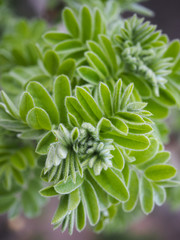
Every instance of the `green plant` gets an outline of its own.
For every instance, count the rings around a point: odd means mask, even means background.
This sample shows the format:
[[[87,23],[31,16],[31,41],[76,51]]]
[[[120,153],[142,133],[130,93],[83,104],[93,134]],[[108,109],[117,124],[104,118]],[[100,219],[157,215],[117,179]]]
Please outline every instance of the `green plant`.
[[[31,23],[21,22],[16,24],[20,32],[13,32],[8,38],[5,32],[0,46],[7,46],[9,56],[14,56],[2,63],[1,80],[0,126],[2,130],[2,146],[0,146],[0,177],[2,181],[0,212],[8,211],[10,216],[18,214],[16,207],[19,191],[22,195],[24,213],[30,217],[39,213],[40,205],[44,204],[42,197],[54,197],[59,198],[59,205],[52,220],[55,229],[61,225],[63,232],[67,228],[72,235],[75,222],[77,231],[83,230],[86,225],[86,217],[96,231],[100,231],[114,216],[119,205],[124,213],[134,211],[138,202],[146,215],[153,211],[154,205],[162,205],[166,199],[166,188],[179,186],[179,182],[174,179],[177,170],[170,164],[170,153],[164,149],[163,143],[165,132],[162,122],[167,116],[171,107],[178,107],[180,102],[180,86],[178,80],[180,73],[180,44],[178,40],[172,42],[164,35],[148,22],[135,16],[125,20],[121,19],[120,24],[109,23],[102,15],[101,10],[108,1],[99,1],[101,8],[94,9],[94,5],[81,7],[80,11],[65,8],[63,12],[63,20],[68,33],[51,30],[43,33],[43,39],[39,39],[40,32],[44,31],[44,24],[38,21],[31,29]],[[40,182],[39,186],[31,191],[31,185],[32,178]],[[26,177],[26,189],[22,188],[24,177],[30,175],[30,180]],[[17,51],[17,41],[21,40],[22,47]],[[42,183],[44,187],[40,190],[41,197],[37,195]],[[41,170],[41,178],[37,175]],[[28,199],[33,199],[30,204]],[[20,35],[26,37],[20,39]],[[119,3],[124,4],[124,0]],[[31,33],[35,31],[37,35]]]

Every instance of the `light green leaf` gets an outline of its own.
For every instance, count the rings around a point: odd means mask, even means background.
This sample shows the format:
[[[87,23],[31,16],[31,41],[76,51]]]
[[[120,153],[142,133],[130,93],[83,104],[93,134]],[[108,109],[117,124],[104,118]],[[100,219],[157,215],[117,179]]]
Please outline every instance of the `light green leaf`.
[[[54,186],[49,186],[47,187],[46,187],[40,190],[39,192],[41,196],[46,197],[52,197],[60,195],[54,190]]]
[[[19,113],[23,121],[26,121],[26,117],[29,111],[30,110],[34,107],[34,103],[32,98],[30,94],[28,92],[24,92],[21,98],[20,103],[19,109]]]
[[[96,69],[97,73],[101,76],[101,78],[105,79],[109,74],[108,70],[106,66],[102,60],[100,59],[98,55],[90,51],[88,52],[86,52],[85,55],[90,65],[95,69]]]
[[[4,91],[1,91],[1,96],[2,100],[6,106],[10,114],[14,117],[18,119],[19,118],[19,114],[17,109],[13,102],[11,100]]]
[[[88,7],[84,6],[81,11],[81,36],[82,42],[84,42],[92,38],[92,19],[90,11]]]
[[[100,83],[99,88],[99,92],[101,104],[105,114],[109,117],[110,116],[112,116],[112,107],[111,94],[109,88],[104,83]]]
[[[101,44],[102,44],[105,51],[107,55],[112,68],[115,73],[117,70],[117,61],[115,52],[112,46],[112,44],[110,40],[104,35],[100,35],[99,39],[100,39]]]
[[[79,187],[83,183],[84,179],[79,176],[81,175],[77,174],[76,175],[76,182],[74,183],[71,178],[71,176],[69,176],[65,184],[64,180],[62,180],[55,185],[54,188],[58,193],[62,194],[66,194],[70,193]]]
[[[71,89],[70,82],[67,76],[63,75],[62,75],[58,77],[57,77],[54,84],[54,88],[53,92],[56,105],[59,112],[60,120],[61,123],[67,124],[67,111],[65,105],[65,99],[66,97],[71,95]]]
[[[96,8],[94,15],[94,26],[93,33],[94,31],[93,36],[93,38],[96,42],[98,39],[98,35],[103,32],[104,25],[102,15],[101,17],[101,13],[98,8],[97,10]]]
[[[151,90],[147,83],[145,83],[147,82],[142,80],[144,79],[142,79],[137,76],[132,74],[126,73],[127,74],[123,74],[121,77],[123,81],[124,82],[128,84],[133,83],[134,83],[135,88],[137,89],[139,93],[143,98],[147,98],[151,97]]]
[[[74,15],[74,14],[70,8],[65,8],[65,10],[63,12],[63,20],[66,27],[69,32],[74,38],[78,38],[79,36],[79,26],[77,21]]]
[[[60,222],[66,215],[68,212],[68,198],[69,196],[67,195],[65,195],[61,197],[60,202],[58,208],[55,213],[51,222],[52,224],[56,224]]]
[[[158,152],[152,159],[146,162],[140,166],[141,169],[145,169],[149,167],[150,166],[158,164],[163,164],[167,162],[170,158],[171,154],[170,156],[170,152],[166,151],[161,151],[163,152]]]
[[[153,99],[147,99],[146,101],[148,104],[145,109],[149,111],[153,114],[152,117],[154,119],[163,119],[167,117],[169,112],[167,107],[164,106],[160,104],[156,101]]]
[[[160,88],[159,91],[159,97],[154,96],[154,99],[161,104],[168,107],[172,107],[172,106],[176,105],[176,101],[174,97],[170,91],[168,89],[164,89]]]
[[[134,113],[128,112],[120,112],[116,113],[117,116],[123,119],[128,122],[133,123],[144,123],[144,122],[143,118],[139,115]]]
[[[120,111],[121,94],[122,86],[122,81],[120,78],[116,83],[114,90],[113,101],[113,109],[115,113],[119,111]]]
[[[48,115],[46,111],[45,112],[42,108],[36,107],[35,107],[31,109],[28,113],[26,120],[29,126],[35,129],[40,129],[51,130],[51,123]]]
[[[108,132],[112,132],[111,133],[116,135],[117,134],[127,135],[128,133],[128,128],[126,124],[122,121],[120,119],[113,117],[115,118],[110,118],[110,120],[105,118],[102,118],[99,122],[97,126],[98,130],[100,133],[105,135],[107,131]]]
[[[55,45],[53,44],[58,44],[60,42],[71,38],[71,36],[70,35],[66,33],[62,33],[54,31],[50,31],[46,33],[43,35],[43,38],[49,43]]]
[[[30,82],[27,87],[27,91],[30,93],[33,98],[35,105],[36,106],[41,108],[45,110],[48,114],[50,118],[52,123],[56,125],[60,124],[59,123],[59,116],[57,108],[48,92],[47,91],[42,85],[36,82]]]
[[[72,79],[76,68],[76,63],[74,59],[68,59],[64,61],[63,61],[60,66],[58,70],[57,75],[62,75],[62,74],[67,76],[68,77],[70,78],[68,79]]]
[[[96,85],[100,82],[100,78],[96,71],[93,68],[85,66],[81,66],[83,67],[80,67],[77,69],[78,73],[83,79],[84,80],[92,84],[96,84]]]
[[[97,55],[108,69],[109,70],[111,69],[111,65],[109,61],[108,60],[107,55],[105,53],[104,49],[97,43],[94,41],[91,40],[87,41],[87,44],[90,51]]]
[[[86,225],[86,220],[85,207],[83,203],[81,201],[76,211],[76,227],[79,232],[83,230]]]
[[[59,59],[58,55],[52,50],[48,50],[45,54],[44,57],[43,62],[46,69],[51,75],[55,75],[56,74],[59,67],[60,62]]]
[[[153,190],[152,185],[144,176],[141,180],[140,185],[140,201],[142,210],[145,214],[149,214],[153,210],[154,206],[153,199]]]
[[[104,210],[108,208],[110,203],[109,200],[109,196],[97,183],[87,171],[86,176],[89,182],[91,182],[91,183],[93,186],[97,195],[99,203],[100,210]]]
[[[19,137],[17,138],[32,140],[37,140],[41,138],[44,134],[44,130],[37,130],[33,129],[29,129],[25,131],[23,131],[23,133],[16,135]]]
[[[127,190],[124,184],[118,176],[109,168],[105,171],[106,170],[102,170],[100,175],[95,175],[92,169],[89,169],[89,171],[92,176],[97,183],[110,195],[116,199],[120,201],[127,201],[129,197],[128,191]]]
[[[113,156],[112,161],[113,167],[118,169],[121,170],[124,168],[125,161],[123,155],[120,150],[118,146],[115,146],[115,150],[113,151],[111,151],[111,153]]]
[[[133,162],[133,164],[141,164],[149,160],[154,157],[157,153],[159,148],[159,144],[157,139],[153,138],[150,138],[150,146],[144,151],[131,151],[129,155],[130,156],[132,156],[136,158],[136,161]]]
[[[56,45],[55,50],[56,51],[59,53],[63,54],[66,53],[71,53],[76,52],[82,50],[83,46],[81,42],[78,40],[72,39],[74,40],[69,39],[71,40],[67,40],[60,43]]]
[[[99,207],[98,202],[97,196],[95,191],[93,187],[90,182],[86,181],[85,180],[81,187],[83,198],[83,202],[86,207],[87,211],[88,218],[91,225],[95,225],[98,222],[100,215]]]
[[[180,49],[180,44],[179,40],[175,40],[173,41],[172,41],[168,47],[168,48],[164,54],[164,58],[173,58],[173,60],[176,60],[179,55]]]
[[[164,165],[159,164],[151,166],[145,170],[145,173],[146,177],[153,181],[157,181],[166,180],[172,178],[176,173],[176,169],[172,166],[168,165]]]
[[[144,134],[149,133],[154,130],[153,129],[149,124],[147,124],[143,123],[145,124],[139,124],[127,123],[128,129],[129,127],[129,132],[136,134]]]
[[[130,178],[128,184],[128,188],[130,196],[127,202],[123,203],[123,209],[125,212],[129,212],[133,210],[136,206],[138,198],[139,188],[139,183],[137,175],[135,171],[131,171],[130,176]]]
[[[142,135],[137,135],[129,133],[127,136],[118,134],[116,132],[116,134],[112,132],[108,132],[106,133],[100,133],[100,134],[103,138],[112,139],[119,145],[125,148],[135,150],[144,150],[148,148],[149,146],[149,140],[146,136]]]
[[[38,143],[36,148],[35,152],[41,155],[46,155],[48,152],[48,150],[50,146],[50,144],[56,141],[56,139],[55,135],[50,131],[42,137]]]
[[[77,120],[80,125],[81,125],[83,121],[88,122],[94,125],[97,123],[91,118],[92,117],[88,115],[84,110],[78,101],[75,97],[66,97],[66,106],[68,110],[68,112],[74,116]]]
[[[78,189],[74,190],[74,191],[70,193],[69,197],[68,210],[71,211],[72,211],[77,208],[80,202],[80,196],[79,189]]]
[[[166,199],[166,192],[164,188],[158,185],[153,183],[154,201],[159,207],[160,205],[161,207],[162,203],[163,205]]]
[[[80,87],[76,87],[76,95],[80,103],[84,109],[96,122],[100,120],[102,117],[103,116],[102,113],[99,108],[97,104],[91,95],[84,89]]]

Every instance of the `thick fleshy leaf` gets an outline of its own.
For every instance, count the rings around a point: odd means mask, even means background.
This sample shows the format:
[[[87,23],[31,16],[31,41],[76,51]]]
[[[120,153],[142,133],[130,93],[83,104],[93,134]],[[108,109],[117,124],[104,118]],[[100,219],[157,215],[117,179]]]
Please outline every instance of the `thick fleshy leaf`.
[[[72,79],[76,68],[76,63],[74,59],[68,59],[64,61],[63,61],[60,66],[58,70],[57,75],[62,75],[62,74],[67,76],[68,77],[70,78],[68,79]]]
[[[154,165],[146,169],[145,172],[146,177],[150,179],[151,180],[155,181],[159,181],[166,180],[172,178],[176,173],[176,169],[172,166],[168,165],[164,165],[159,164],[155,165]]]
[[[129,132],[136,134],[144,134],[149,133],[154,129],[148,124],[144,124],[146,123],[140,124],[127,123],[128,129],[129,127]]]
[[[98,35],[103,32],[104,25],[102,15],[101,17],[101,13],[98,8],[97,10],[96,8],[94,16],[94,25],[93,34],[93,38],[96,42],[98,39]]]
[[[91,183],[85,180],[81,187],[83,198],[83,202],[86,207],[87,211],[88,218],[91,225],[95,225],[98,222],[100,215],[98,200],[96,193]]]
[[[163,119],[167,117],[169,112],[167,107],[164,106],[160,104],[156,101],[153,99],[147,99],[146,101],[148,104],[145,109],[149,111],[153,114],[152,117],[152,118],[157,119]]]
[[[128,200],[129,195],[127,190],[124,184],[120,178],[119,178],[110,168],[105,171],[106,170],[102,170],[100,175],[95,175],[92,169],[89,169],[89,171],[91,175],[100,186],[110,195],[116,199],[120,201],[124,201]]]
[[[79,189],[78,189],[74,190],[74,191],[70,193],[69,197],[68,210],[71,211],[72,211],[77,208],[80,202],[80,194]]]
[[[83,230],[86,225],[86,220],[85,207],[83,203],[81,202],[83,201],[81,201],[76,211],[76,227],[79,232]]]
[[[19,118],[19,114],[17,109],[13,102],[11,100],[4,91],[1,91],[1,97],[9,112],[13,117],[18,118]]]
[[[48,43],[53,44],[57,44],[62,41],[70,39],[71,37],[70,35],[66,33],[62,33],[54,31],[50,31],[46,33],[43,35],[43,37]]]
[[[67,122],[67,111],[65,105],[65,99],[66,97],[71,95],[71,89],[70,82],[67,76],[63,75],[62,75],[58,77],[57,77],[54,84],[54,96],[55,102],[59,112],[60,118],[60,122],[66,124]]]
[[[68,198],[69,196],[67,195],[65,195],[61,197],[60,202],[58,208],[55,213],[55,215],[54,215],[51,223],[53,224],[57,224],[58,223],[65,217],[68,212]]]
[[[112,139],[119,145],[125,148],[135,150],[144,150],[148,148],[150,143],[149,144],[149,139],[145,136],[144,135],[140,135],[130,134],[130,133],[126,136],[111,132],[106,132],[108,133],[100,133],[101,136],[108,139]]]
[[[96,85],[100,82],[100,78],[96,71],[92,68],[87,66],[81,66],[83,67],[79,67],[77,70],[79,74],[83,79],[84,80],[92,84],[96,84]]]
[[[100,59],[98,55],[90,51],[88,52],[86,52],[85,55],[89,63],[92,67],[96,69],[97,72],[103,79],[109,75],[108,69],[107,68],[103,61]]]
[[[106,53],[105,55],[105,53],[104,49],[97,43],[95,41],[89,40],[87,43],[89,50],[98,56],[104,64],[108,69],[109,71],[111,67],[110,61],[109,63]]]
[[[92,38],[92,19],[90,11],[88,7],[84,6],[81,11],[81,36],[82,42],[86,42],[84,41],[88,40]]]
[[[39,193],[42,195],[40,196],[47,197],[52,197],[60,195],[54,190],[54,186],[49,186],[47,187],[46,187],[40,190]]]
[[[128,128],[127,126],[122,120],[115,117],[114,118],[110,118],[110,120],[106,119],[107,118],[102,118],[99,122],[97,127],[99,132],[106,134],[106,132],[110,132],[114,134],[127,135],[128,133]]]
[[[132,83],[128,85],[124,91],[122,97],[120,107],[120,109],[124,109],[128,103],[128,102],[130,98],[134,88],[134,84]]]
[[[81,175],[76,174],[76,182],[74,183],[71,178],[70,175],[68,178],[65,184],[64,180],[62,180],[55,185],[54,188],[58,193],[62,194],[66,194],[70,193],[76,189],[83,183],[84,179],[79,176]]]
[[[153,199],[153,191],[152,184],[144,177],[143,176],[140,182],[140,200],[142,211],[146,214],[150,214],[148,213],[152,212],[154,206]]]
[[[57,125],[58,123],[59,125],[59,116],[57,108],[48,92],[47,91],[42,85],[36,82],[30,82],[27,87],[27,91],[30,93],[33,98],[35,105],[36,106],[41,108],[45,110],[48,114],[50,118],[52,123]]]
[[[116,115],[121,118],[127,121],[127,122],[134,123],[144,123],[144,121],[142,117],[137,114],[129,112],[118,112]]]
[[[24,92],[22,96],[20,101],[19,112],[21,117],[23,121],[26,121],[26,117],[30,109],[31,110],[34,106],[34,104],[33,99],[29,93],[28,92]]]
[[[66,27],[69,32],[74,38],[78,38],[79,36],[79,26],[77,22],[76,18],[74,14],[70,8],[65,8],[65,10],[63,12],[63,20]]]
[[[106,53],[111,64],[113,71],[116,72],[117,68],[117,62],[116,55],[111,42],[105,35],[100,35],[100,41],[103,46]]]
[[[109,199],[109,195],[100,187],[90,174],[87,171],[86,176],[88,180],[93,186],[97,195],[99,204],[100,210],[104,210],[108,208],[110,203]]]
[[[139,184],[138,177],[135,171],[131,171],[130,176],[129,182],[128,184],[128,188],[130,196],[127,202],[123,203],[123,210],[128,212],[133,210],[135,207],[137,203],[139,191]]]
[[[111,151],[111,153],[113,156],[112,160],[113,166],[113,167],[118,169],[121,170],[124,168],[125,161],[123,155],[118,146],[115,146],[115,150],[113,151]]]
[[[129,74],[124,74],[121,76],[122,80],[128,84],[133,82],[135,87],[138,91],[139,93],[142,97],[147,98],[151,97],[151,90],[147,83],[137,76],[133,75],[128,73]]]
[[[100,120],[102,117],[103,116],[102,113],[99,108],[97,104],[91,95],[84,89],[80,87],[76,87],[76,95],[80,103],[84,109],[96,122]]]
[[[145,169],[149,167],[150,166],[158,164],[163,164],[167,162],[168,162],[168,161],[170,158],[171,157],[170,152],[166,151],[161,151],[163,152],[158,152],[152,159],[146,162],[140,166],[141,169]]]
[[[167,89],[164,89],[160,88],[159,91],[159,97],[154,96],[154,99],[161,104],[168,107],[171,107],[176,105],[176,101],[174,97],[171,92]]]
[[[166,51],[164,54],[164,57],[167,58],[173,58],[173,60],[177,60],[176,59],[179,55],[180,48],[180,44],[179,40],[175,40],[171,42]]]
[[[112,116],[112,107],[111,94],[109,88],[107,87],[108,86],[102,83],[100,83],[99,88],[100,101],[105,114],[105,115],[109,117],[110,116]]]
[[[54,134],[50,131],[42,137],[38,143],[35,151],[37,151],[35,152],[41,155],[46,155],[48,152],[48,150],[50,146],[50,144],[56,141],[56,138]]]
[[[78,101],[75,97],[66,97],[66,106],[68,110],[68,112],[74,116],[77,120],[80,125],[81,125],[83,121],[88,122],[94,125],[96,124],[96,120],[95,122],[93,118],[86,113]]]
[[[69,39],[71,40],[67,40],[60,43],[56,45],[55,50],[56,51],[59,53],[63,54],[66,53],[71,53],[79,51],[83,49],[83,45],[82,45],[81,41],[73,39],[74,40]]]
[[[163,205],[166,199],[166,192],[164,188],[156,184],[153,184],[153,189],[154,195],[153,193],[154,197],[154,201],[159,207],[160,205],[161,207],[162,203]]]
[[[45,54],[44,57],[43,62],[46,69],[51,75],[55,75],[56,74],[59,67],[60,62],[59,59],[58,55],[52,50],[48,50]]]
[[[113,104],[113,108],[115,113],[120,111],[121,95],[122,85],[122,81],[123,80],[119,79],[116,84],[114,89]]]
[[[132,163],[135,164],[140,164],[145,162],[149,160],[155,156],[158,151],[159,147],[159,144],[157,139],[151,138],[150,140],[150,144],[149,148],[144,151],[130,151],[132,152],[128,155],[131,156],[132,156],[136,158],[136,160]]]
[[[48,115],[47,112],[42,109],[43,108],[37,107],[32,108],[29,112],[26,118],[26,120],[29,126],[35,129],[38,129],[51,130],[51,123]]]

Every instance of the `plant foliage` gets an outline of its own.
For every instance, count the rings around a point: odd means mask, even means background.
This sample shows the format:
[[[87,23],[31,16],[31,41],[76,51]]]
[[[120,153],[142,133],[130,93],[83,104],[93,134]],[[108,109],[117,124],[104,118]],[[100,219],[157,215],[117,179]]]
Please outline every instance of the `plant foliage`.
[[[135,16],[118,22],[119,5],[122,11],[127,9],[148,14],[151,13],[139,5],[137,1],[113,1],[112,5],[117,11],[111,13],[113,17],[108,22],[103,15],[109,7],[110,1],[84,2],[89,6],[82,6],[80,10],[65,8],[63,12],[63,19],[67,32],[49,30],[44,33],[45,25],[41,20],[31,23],[24,21],[17,21],[13,32],[4,33],[0,45],[1,79],[0,126],[2,130],[2,137],[0,145],[0,177],[1,181],[0,196],[0,213],[8,211],[10,217],[16,216],[21,206],[28,217],[37,215],[46,198],[54,197],[59,199],[59,204],[52,220],[54,228],[61,226],[63,232],[68,228],[71,235],[75,226],[78,231],[82,231],[86,225],[86,218],[96,232],[101,231],[114,217],[119,208],[124,215],[135,210],[138,205],[146,215],[152,212],[155,205],[161,206],[166,201],[166,188],[179,186],[179,182],[175,180],[176,170],[170,163],[170,153],[164,149],[163,141],[165,134],[164,125],[159,121],[166,118],[171,107],[178,107],[180,103],[180,45],[178,40],[170,42],[169,39],[148,22]],[[117,22],[115,29],[111,32],[112,20]],[[74,7],[81,5],[81,1],[73,1]],[[22,196],[20,201],[18,195]]]

